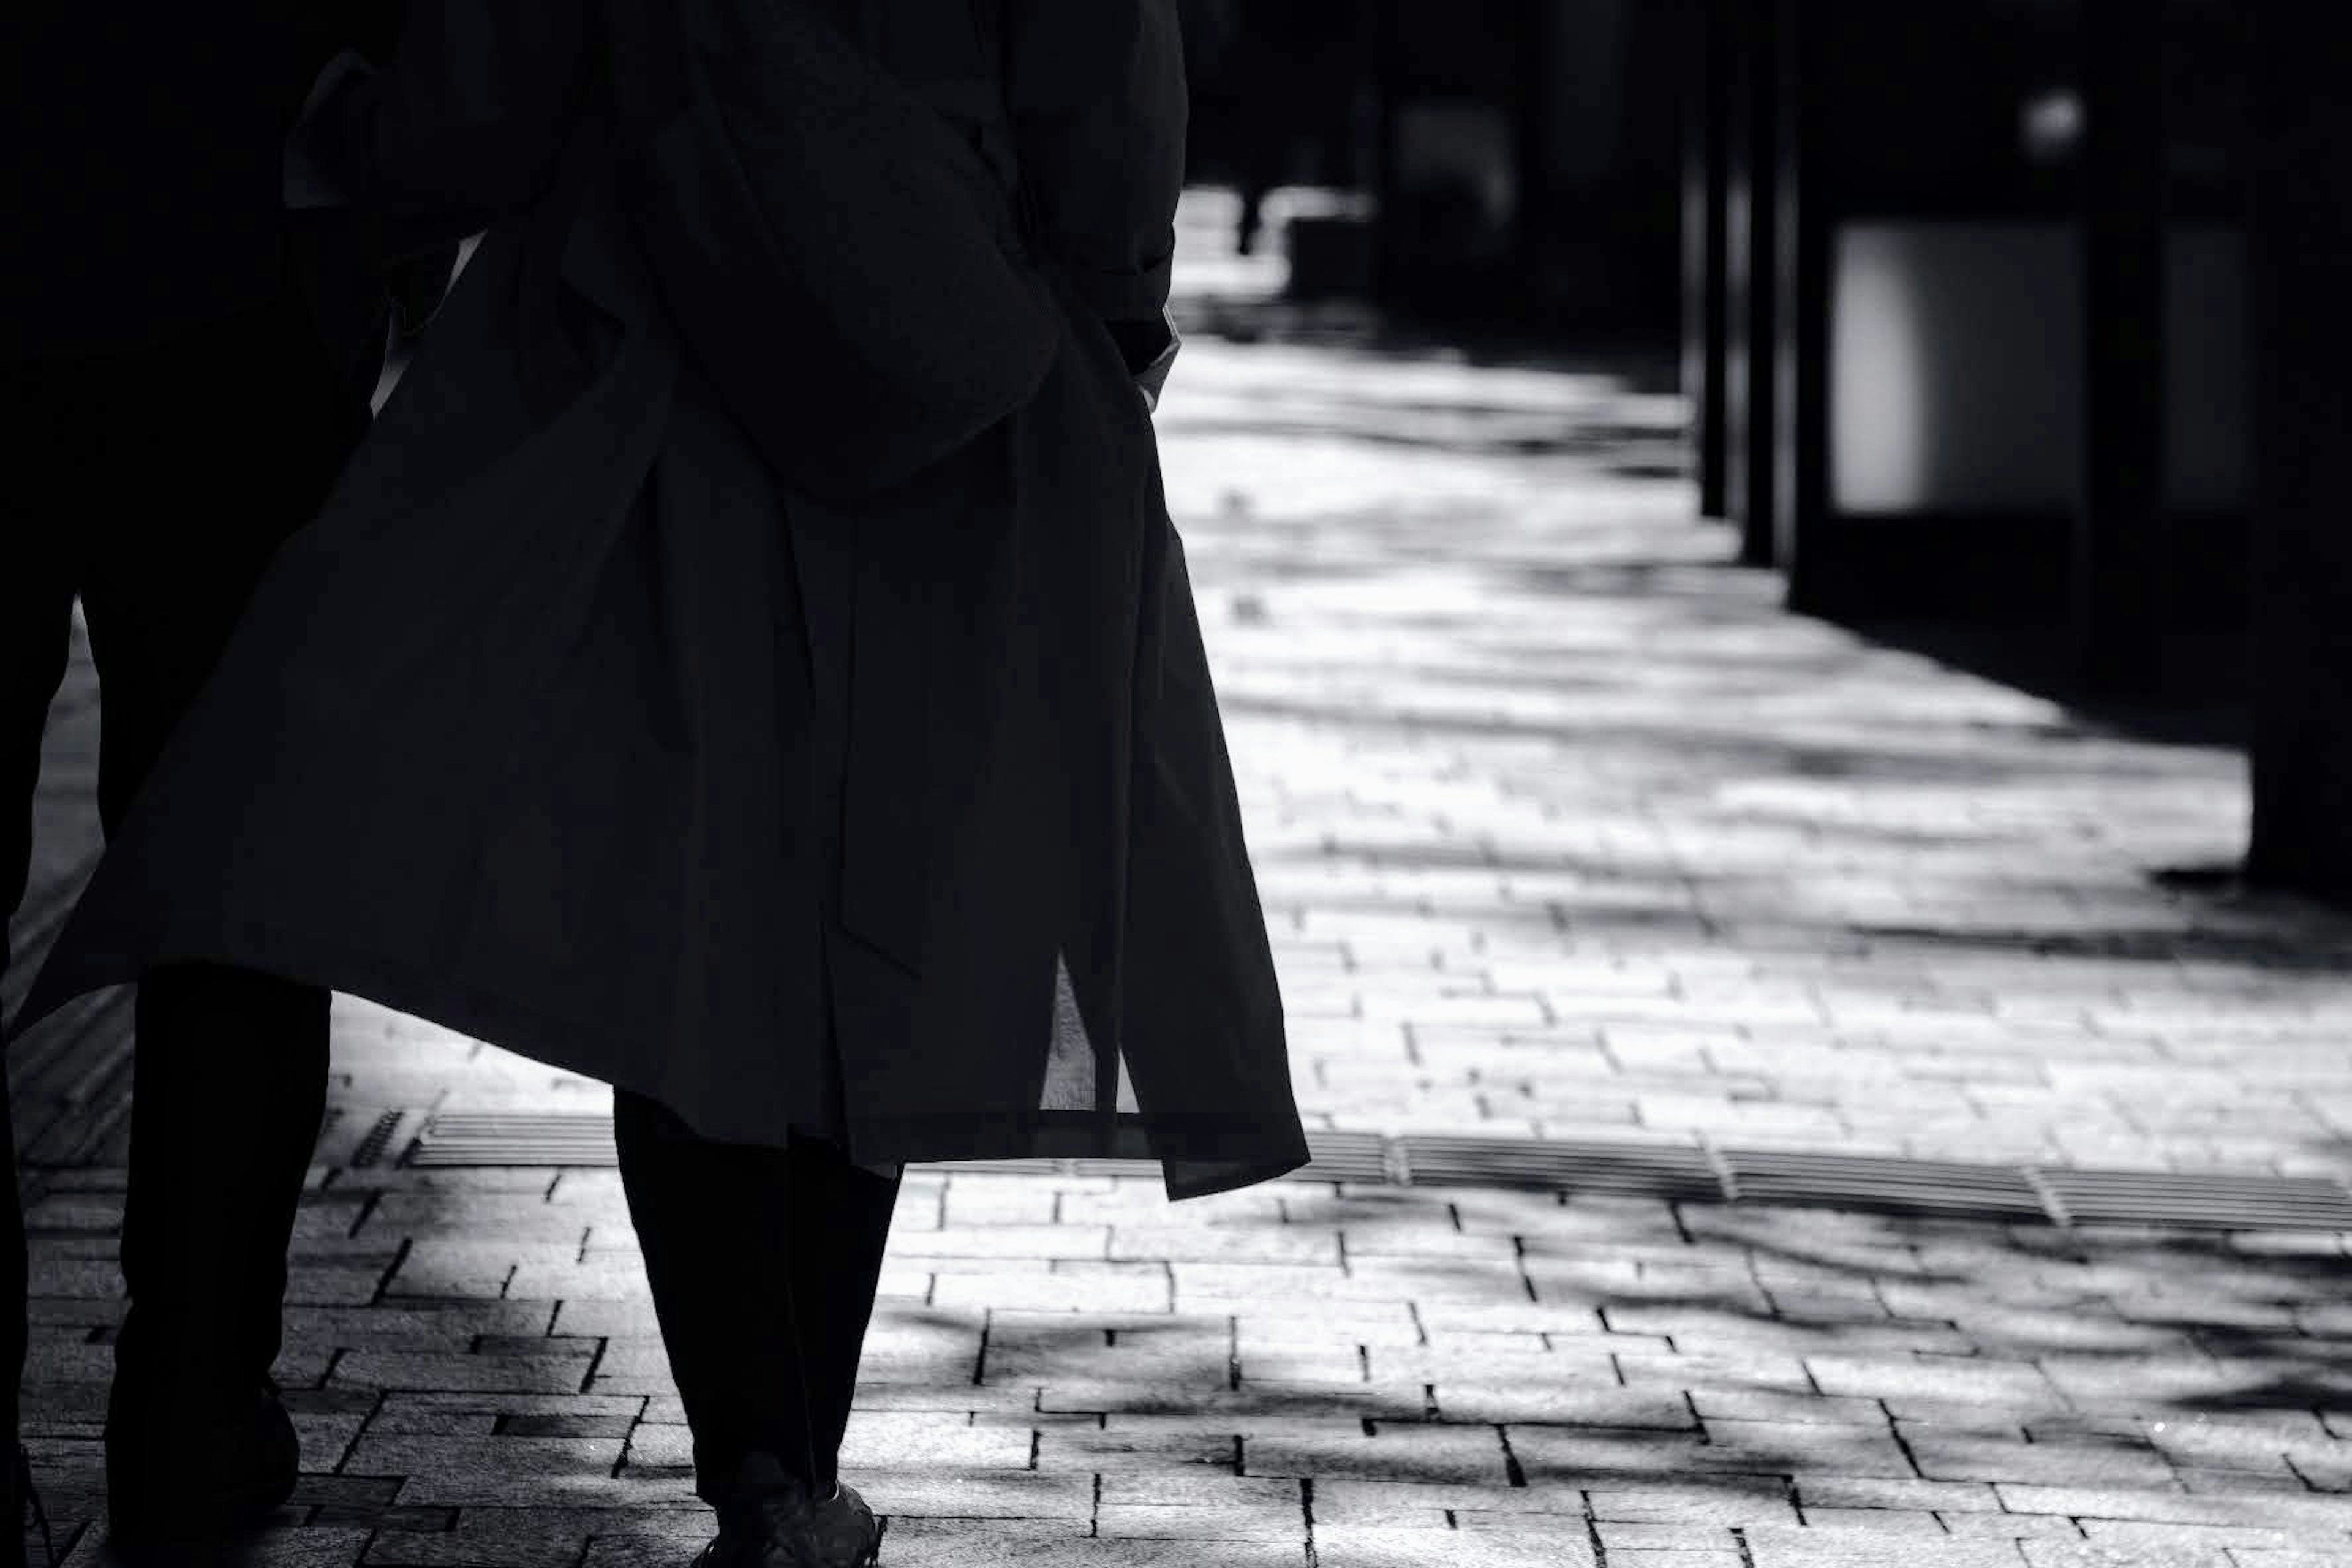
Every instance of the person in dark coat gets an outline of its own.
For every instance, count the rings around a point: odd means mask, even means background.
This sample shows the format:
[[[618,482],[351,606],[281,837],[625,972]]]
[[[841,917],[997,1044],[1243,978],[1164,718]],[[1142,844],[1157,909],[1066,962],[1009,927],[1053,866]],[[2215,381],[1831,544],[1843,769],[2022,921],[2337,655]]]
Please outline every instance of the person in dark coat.
[[[306,238],[279,205],[280,146],[321,63],[341,47],[388,47],[396,3],[320,6],[255,0],[122,12],[57,0],[21,0],[0,16],[0,201],[10,236],[0,250],[0,890],[19,901],[30,867],[30,814],[47,708],[66,667],[74,600],[84,609],[103,693],[99,815],[110,833],[123,815],[278,542],[314,514],[366,423],[365,395],[347,374],[372,333],[366,280],[346,280],[332,301],[297,287],[294,260]],[[109,1515],[119,1544],[159,1548],[274,1508],[296,1482],[295,1436],[267,1378],[279,1345],[287,1244],[325,1104],[328,993],[313,984],[205,963],[157,967],[138,987],[129,1181],[120,1259],[128,1290],[104,1431]],[[33,1488],[17,1412],[27,1342],[23,1215],[10,1201],[0,1242],[0,1352],[11,1450],[0,1516],[19,1525]],[[16,1171],[11,1120],[0,1088],[0,1144]]]
[[[1177,1200],[1272,1179],[1307,1163],[1274,972],[1182,553],[1161,497],[1150,410],[1176,345],[1165,310],[1186,109],[1174,0],[802,0],[767,12],[814,70],[736,105],[803,155],[861,155],[791,118],[802,89],[849,79],[803,25],[812,9],[923,110],[894,170],[919,182],[940,125],[996,185],[964,251],[894,250],[860,216],[895,193],[842,187],[838,170],[724,163],[701,118],[624,111],[661,100],[659,48],[612,41],[669,6],[417,0],[390,67],[326,81],[294,145],[313,201],[341,191],[382,256],[488,231],[318,519],[281,549],[219,667],[107,853],[25,1007],[33,1017],[79,990],[199,954],[325,983],[612,1084],[620,1168],[724,1563],[870,1561],[875,1518],[835,1468],[900,1173],[908,1160],[1156,1157]],[[772,257],[779,296],[843,270],[856,279],[785,333],[758,274],[716,302],[684,286],[694,262]],[[763,230],[739,193],[801,176],[835,198]],[[962,323],[929,307],[998,288],[1003,319]],[[674,13],[716,27],[734,0],[679,0]],[[194,893],[160,904],[131,894],[158,878]]]

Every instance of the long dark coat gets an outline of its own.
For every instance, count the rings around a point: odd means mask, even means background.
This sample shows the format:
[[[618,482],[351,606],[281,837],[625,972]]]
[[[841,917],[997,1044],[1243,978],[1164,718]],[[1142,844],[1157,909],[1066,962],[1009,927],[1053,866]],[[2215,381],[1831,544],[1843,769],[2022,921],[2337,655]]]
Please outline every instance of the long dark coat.
[[[682,341],[614,192],[609,130],[570,87],[503,81],[482,67],[596,58],[544,36],[572,7],[455,0],[430,44],[468,66],[411,95],[444,116],[419,138],[452,183],[499,170],[530,195],[486,237],[322,514],[275,561],[234,641],[110,848],[37,984],[23,1021],[163,961],[223,961],[326,984],[658,1099],[709,1136],[773,1145],[795,1129],[840,1139],[858,1162],[1084,1155],[1160,1158],[1171,1199],[1226,1190],[1296,1170],[1308,1156],[1289,1079],[1282,1012],[1181,544],[1165,512],[1150,420],[1114,330],[1162,303],[1183,121],[1171,0],[1005,0],[1011,122],[1045,234],[1060,339],[1034,396],[971,446],[877,499],[824,502],[786,488]],[[830,0],[897,69],[971,54],[969,19],[936,0]],[[397,144],[379,131],[377,191],[396,192]],[[422,68],[413,36],[386,80]],[[509,33],[476,36],[467,16],[504,16]]]

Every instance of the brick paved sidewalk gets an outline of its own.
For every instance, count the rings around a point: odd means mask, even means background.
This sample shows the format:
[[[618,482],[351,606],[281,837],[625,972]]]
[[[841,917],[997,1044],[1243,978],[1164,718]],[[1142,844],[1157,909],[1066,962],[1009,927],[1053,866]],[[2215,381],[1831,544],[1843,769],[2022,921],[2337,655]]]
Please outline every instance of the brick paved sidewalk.
[[[2245,789],[2234,755],[2103,734],[2044,702],[1785,615],[1675,476],[1679,409],[1594,374],[1490,369],[1342,347],[1192,342],[1160,414],[1171,495],[1188,546],[1280,963],[1302,1102],[1314,1124],[2276,1173],[2352,1174],[2341,965],[2352,923],[2289,903],[2193,901],[2152,885],[2150,869],[2238,853]],[[915,1170],[906,1180],[844,1466],[891,1523],[885,1563],[1475,1565],[1737,1568],[1893,1563],[2036,1568],[2305,1568],[2352,1562],[2352,1268],[2340,1235],[2067,1229],[1592,1196],[1288,1182],[1171,1207],[1155,1179]],[[348,998],[337,1007],[337,1092],[298,1242],[284,1380],[304,1431],[306,1480],[265,1559],[310,1563],[681,1564],[709,1531],[614,1173],[591,1169],[415,1170],[366,1142],[379,1110],[604,1110],[604,1090]],[[102,1135],[105,1073],[65,1095],[67,1051],[44,1074],[47,1159],[31,1174],[37,1337],[26,1416],[38,1472],[78,1563],[99,1562],[97,1436],[118,1307],[119,1128]]]

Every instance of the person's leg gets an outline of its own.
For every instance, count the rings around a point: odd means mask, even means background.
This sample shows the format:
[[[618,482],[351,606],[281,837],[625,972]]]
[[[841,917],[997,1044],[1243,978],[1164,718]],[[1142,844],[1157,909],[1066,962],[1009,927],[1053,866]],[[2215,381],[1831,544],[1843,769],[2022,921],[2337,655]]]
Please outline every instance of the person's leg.
[[[325,1107],[329,994],[317,987],[211,964],[178,964],[150,972],[136,994],[130,1173],[121,1262],[131,1300],[118,1342],[110,1448],[135,1474],[163,1469],[186,1413],[251,1396],[279,1351],[288,1242]],[[106,439],[117,485],[91,501],[104,549],[95,552],[82,589],[101,687],[100,817],[110,833],[120,823],[173,726],[212,668],[276,546],[315,513],[366,419],[334,380],[290,289],[267,309],[191,333],[168,350],[122,355],[107,367],[114,392]]]
[[[899,1181],[853,1167],[830,1142],[795,1139],[789,1151],[703,1140],[665,1106],[616,1088],[613,1117],[622,1179],[673,1373],[693,1433],[698,1495],[717,1507],[745,1453],[762,1448],[820,1497],[831,1492]]]
[[[809,1367],[809,1417],[818,1469],[812,1480],[821,1496],[837,1481],[836,1461],[849,1419],[866,1334],[868,1329],[901,1179],[856,1166],[840,1146],[827,1140],[794,1138],[788,1153],[790,1230],[798,1240],[789,1259],[797,1329]]]
[[[814,1485],[818,1468],[809,1386],[787,1267],[794,1237],[789,1233],[788,1172],[783,1151],[703,1140],[667,1106],[618,1087],[614,1090],[614,1125],[619,1169],[667,1352],[693,1436],[698,1495],[716,1508],[742,1454],[764,1442],[790,1473]]]
[[[319,988],[214,964],[183,964],[152,971],[142,981],[135,1002],[129,1181],[120,1260],[130,1300],[116,1344],[116,1387],[125,1401],[169,1411],[184,1398],[206,1403],[240,1400],[259,1386],[281,1350],[288,1248],[326,1103],[330,994]],[[170,1444],[176,1434],[160,1429],[152,1436]]]
[[[1270,187],[1263,176],[1254,170],[1242,179],[1238,188],[1239,205],[1235,234],[1235,253],[1244,256],[1255,255],[1261,225],[1263,202]]]

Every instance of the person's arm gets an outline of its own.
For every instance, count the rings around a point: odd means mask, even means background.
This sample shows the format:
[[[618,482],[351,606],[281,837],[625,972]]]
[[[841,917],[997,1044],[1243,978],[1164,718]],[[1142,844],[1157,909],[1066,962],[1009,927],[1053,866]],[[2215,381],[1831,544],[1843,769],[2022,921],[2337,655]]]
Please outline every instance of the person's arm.
[[[1177,202],[1182,189],[1189,104],[1177,0],[1005,0],[1007,83],[1024,183],[1045,244],[1071,274],[1082,296],[1105,321],[1148,400],[1155,405],[1180,342],[1167,307]]]

